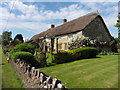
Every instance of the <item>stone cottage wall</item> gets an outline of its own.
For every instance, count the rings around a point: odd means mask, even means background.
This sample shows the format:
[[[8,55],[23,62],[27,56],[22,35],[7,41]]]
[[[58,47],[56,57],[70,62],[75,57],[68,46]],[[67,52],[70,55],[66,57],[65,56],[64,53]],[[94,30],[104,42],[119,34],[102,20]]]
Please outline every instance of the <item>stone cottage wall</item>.
[[[98,16],[97,18],[90,23],[83,31],[83,35],[86,37],[90,37],[88,38],[92,39],[102,42],[110,42],[111,40],[111,39],[104,25],[104,24]],[[106,51],[111,51],[111,47],[109,46],[104,46],[102,49]],[[102,48],[100,47],[99,47],[97,48]]]
[[[41,88],[45,88],[50,89],[50,90],[55,88],[59,88],[59,90],[68,90],[68,88],[66,88],[62,83],[61,85],[61,80],[54,78],[51,77],[47,75],[41,71],[39,70],[41,69],[37,69],[34,67],[32,67],[28,64],[27,64],[24,62],[18,59],[17,58],[16,62],[13,62],[11,59],[10,62],[11,64],[14,69],[24,84],[26,88],[36,88],[40,89]]]
[[[107,32],[105,27],[103,23],[99,17],[98,17],[90,23],[83,31],[83,35],[86,37],[89,37],[90,39],[94,39],[98,41],[105,42],[110,42],[111,40],[110,36],[108,34],[108,32]]]

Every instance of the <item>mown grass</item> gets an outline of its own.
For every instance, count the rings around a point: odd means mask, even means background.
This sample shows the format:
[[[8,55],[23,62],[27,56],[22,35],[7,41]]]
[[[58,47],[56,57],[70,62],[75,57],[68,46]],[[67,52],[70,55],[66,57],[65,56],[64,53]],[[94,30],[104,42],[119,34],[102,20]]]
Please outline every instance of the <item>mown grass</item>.
[[[2,53],[2,63],[0,63],[4,65],[0,65],[1,68],[2,66],[2,88],[24,88],[24,85],[23,84],[15,72],[12,68],[10,64],[7,62],[6,57],[1,51],[0,53],[1,55]],[[1,50],[1,46],[0,49]]]
[[[109,55],[101,56],[99,54],[99,58],[85,59],[72,62],[56,65],[50,67],[40,68],[40,69],[48,75],[52,76],[53,77],[61,80],[63,84],[69,88],[118,88],[118,55]]]

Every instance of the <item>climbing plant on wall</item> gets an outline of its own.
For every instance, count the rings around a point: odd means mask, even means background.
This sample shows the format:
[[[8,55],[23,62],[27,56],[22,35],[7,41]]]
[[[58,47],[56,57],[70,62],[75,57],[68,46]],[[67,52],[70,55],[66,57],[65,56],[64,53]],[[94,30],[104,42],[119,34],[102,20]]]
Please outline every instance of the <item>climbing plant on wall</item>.
[[[92,45],[92,43],[90,39],[88,37],[84,38],[76,37],[78,38],[74,38],[71,40],[72,41],[68,43],[68,49],[70,49],[70,50],[82,47],[88,47]]]

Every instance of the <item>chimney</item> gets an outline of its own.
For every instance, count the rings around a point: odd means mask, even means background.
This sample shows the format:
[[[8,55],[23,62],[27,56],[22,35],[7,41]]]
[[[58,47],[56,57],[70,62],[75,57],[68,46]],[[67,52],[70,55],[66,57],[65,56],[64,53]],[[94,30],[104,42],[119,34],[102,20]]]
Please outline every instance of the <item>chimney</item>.
[[[51,28],[54,28],[56,26],[52,24],[51,23]]]
[[[67,19],[63,19],[63,23],[64,25],[67,21]]]

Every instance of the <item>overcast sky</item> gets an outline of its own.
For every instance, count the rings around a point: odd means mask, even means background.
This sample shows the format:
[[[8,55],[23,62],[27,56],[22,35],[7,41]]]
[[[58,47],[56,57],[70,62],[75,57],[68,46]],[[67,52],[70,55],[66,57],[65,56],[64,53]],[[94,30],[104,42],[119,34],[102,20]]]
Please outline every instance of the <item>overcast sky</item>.
[[[2,34],[3,30],[6,31],[4,30],[12,31],[12,37],[15,38],[13,37],[17,34],[22,34],[24,38],[30,38],[34,35],[46,30],[49,28],[51,24],[55,24],[57,26],[61,24],[62,24],[62,19],[66,18],[69,22],[70,21],[74,19],[96,10],[98,10],[100,14],[103,18],[111,34],[115,37],[117,37],[117,28],[114,27],[115,24],[117,19],[118,7],[118,3],[116,2],[22,2],[18,0],[15,0],[15,2],[1,2],[0,5],[0,34]]]

